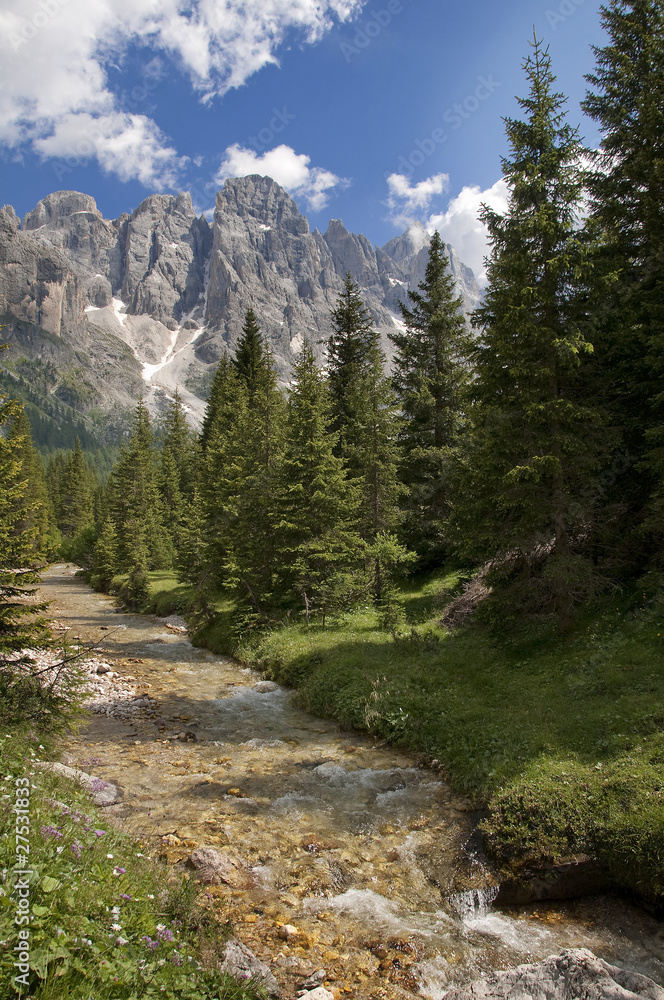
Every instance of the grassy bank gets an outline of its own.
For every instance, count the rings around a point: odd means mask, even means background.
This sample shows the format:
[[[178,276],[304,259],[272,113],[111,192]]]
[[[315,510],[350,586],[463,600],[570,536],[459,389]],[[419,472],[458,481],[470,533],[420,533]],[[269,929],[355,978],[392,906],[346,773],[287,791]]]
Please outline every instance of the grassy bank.
[[[368,605],[325,627],[295,623],[246,639],[234,637],[231,604],[219,604],[217,618],[198,633],[197,642],[219,652],[231,652],[274,679],[295,688],[300,706],[437,759],[456,788],[488,808],[484,828],[494,857],[510,871],[583,853],[598,857],[618,885],[664,901],[664,608],[641,593],[610,599],[580,619],[571,633],[563,637],[544,625],[519,630],[475,625],[450,633],[436,626],[437,613],[459,582],[455,574],[411,581],[400,595],[409,624],[396,639],[380,628],[376,611]],[[155,578],[154,586],[162,612],[169,607],[167,581]],[[182,606],[187,594],[172,592],[171,607]]]
[[[35,768],[36,760],[53,759],[54,749],[29,730],[5,728],[2,732],[2,793],[0,801],[0,990],[1,996],[29,996],[48,1000],[128,1000],[156,996],[173,1000],[255,1000],[264,994],[247,985],[243,986],[218,971],[219,954],[229,930],[217,922],[212,910],[197,902],[198,888],[192,881],[169,872],[167,866],[151,858],[140,843],[113,829],[80,789],[67,780]],[[21,856],[16,855],[17,831],[29,847],[29,897],[25,912],[18,909]],[[24,927],[29,927],[29,985],[14,981],[23,971],[13,965],[20,955],[14,949]],[[17,791],[23,803],[29,799],[28,822],[22,817],[20,831],[16,822]],[[29,779],[29,796],[25,798],[25,778]]]

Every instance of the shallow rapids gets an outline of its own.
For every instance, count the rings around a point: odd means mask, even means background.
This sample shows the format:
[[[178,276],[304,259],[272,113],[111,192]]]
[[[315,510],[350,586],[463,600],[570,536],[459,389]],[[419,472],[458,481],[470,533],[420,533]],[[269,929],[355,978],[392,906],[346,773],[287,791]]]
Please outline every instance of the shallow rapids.
[[[544,958],[567,947],[587,947],[605,960],[664,982],[664,934],[661,924],[623,901],[606,895],[569,904],[546,903],[499,913],[492,908],[496,882],[475,850],[474,817],[467,802],[455,796],[437,772],[421,766],[415,758],[292,707],[289,693],[227,658],[196,649],[157,619],[116,613],[113,599],[96,594],[74,576],[72,568],[61,565],[48,570],[41,589],[51,604],[50,614],[87,643],[154,701],[132,719],[93,714],[67,743],[67,762],[119,785],[125,795],[112,820],[143,840],[153,854],[179,866],[197,846],[211,846],[230,853],[237,862],[233,884],[210,889],[216,905],[234,921],[237,936],[273,969],[286,997],[295,996],[300,983],[318,969],[325,969],[327,987],[359,998],[421,995],[437,1000],[451,987],[494,969]],[[294,925],[300,933],[286,942],[277,933],[282,925]]]

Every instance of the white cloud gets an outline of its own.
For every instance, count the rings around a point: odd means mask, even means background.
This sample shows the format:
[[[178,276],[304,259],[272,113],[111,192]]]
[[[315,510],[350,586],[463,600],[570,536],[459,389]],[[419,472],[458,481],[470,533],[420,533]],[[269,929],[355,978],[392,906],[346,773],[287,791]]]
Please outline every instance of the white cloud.
[[[390,208],[396,209],[400,212],[411,212],[418,208],[426,211],[429,207],[432,198],[445,192],[449,184],[449,175],[442,173],[430,177],[414,185],[410,184],[409,178],[405,175],[394,173],[388,177],[388,204]]]
[[[323,168],[310,166],[310,157],[305,154],[296,154],[292,148],[283,144],[260,155],[237,144],[233,144],[226,149],[223,160],[215,179],[220,184],[230,177],[241,177],[254,174],[271,177],[294,195],[304,197],[309,208],[314,211],[324,208],[333,189],[348,182],[330,171]]]
[[[63,162],[53,167],[58,176],[58,166],[63,177],[70,167],[95,156],[103,170],[116,173],[124,182],[136,178],[146,186],[162,190],[176,185],[179,169],[184,160],[178,157],[174,148],[167,145],[164,137],[154,123],[145,116],[114,112],[108,115],[96,116],[83,112],[61,116],[50,135],[34,140],[34,148],[43,158],[54,157]]]
[[[486,204],[498,213],[506,212],[508,200],[508,189],[506,181],[502,178],[484,192],[479,186],[465,186],[457,196],[450,201],[447,209],[444,213],[431,215],[426,223],[426,227],[431,234],[437,229],[444,241],[451,244],[457,251],[462,261],[472,268],[480,283],[484,283],[486,279],[484,260],[489,251],[488,242],[488,232],[485,225],[479,220],[481,205]]]
[[[317,42],[336,20],[347,20],[361,7],[364,0],[4,0],[0,14],[0,142],[17,149],[53,137],[39,148],[44,153],[61,145],[59,136],[72,129],[72,115],[90,115],[105,137],[95,147],[106,169],[116,170],[123,177],[131,168],[132,157],[128,152],[141,128],[148,139],[151,159],[162,160],[173,154],[154,124],[139,114],[125,115],[126,139],[118,129],[122,107],[109,85],[106,68],[119,62],[130,44],[140,44],[173,58],[189,76],[192,85],[204,99],[244,84],[251,75],[269,63],[276,63],[279,49],[294,34],[307,43]]]

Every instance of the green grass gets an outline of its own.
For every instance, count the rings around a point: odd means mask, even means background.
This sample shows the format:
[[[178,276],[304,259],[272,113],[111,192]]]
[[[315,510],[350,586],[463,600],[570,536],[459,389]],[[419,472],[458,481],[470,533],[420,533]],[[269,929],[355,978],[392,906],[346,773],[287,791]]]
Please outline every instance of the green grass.
[[[4,946],[0,954],[0,993],[52,1000],[134,1000],[145,997],[162,997],[171,1000],[254,1000],[265,995],[250,984],[240,985],[215,969],[229,928],[216,922],[213,912],[197,902],[198,888],[185,877],[172,875],[165,865],[151,859],[140,843],[113,829],[81,790],[65,779],[34,769],[33,762],[45,753],[32,732],[6,729],[2,734],[2,796],[0,800],[0,937]],[[30,776],[29,836],[31,877],[29,894],[31,979],[28,988],[15,989],[14,947],[18,939],[16,875],[16,821],[12,806],[16,800],[16,778]]]

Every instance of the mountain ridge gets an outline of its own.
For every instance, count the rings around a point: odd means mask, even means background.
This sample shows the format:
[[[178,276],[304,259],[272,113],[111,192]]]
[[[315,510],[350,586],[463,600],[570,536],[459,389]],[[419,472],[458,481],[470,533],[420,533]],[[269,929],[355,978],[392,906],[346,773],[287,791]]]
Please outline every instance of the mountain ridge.
[[[313,229],[288,193],[271,178],[256,175],[228,180],[217,194],[212,222],[195,213],[189,193],[148,195],[133,211],[110,221],[104,218],[91,195],[70,191],[52,192],[20,220],[11,205],[0,209],[0,317],[9,346],[7,368],[22,364],[24,378],[38,362],[51,362],[60,375],[48,391],[60,400],[99,421],[129,411],[143,393],[152,412],[158,413],[178,386],[194,423],[200,421],[213,368],[223,352],[234,349],[247,308],[253,308],[274,355],[280,379],[285,383],[306,335],[320,352],[332,329],[330,316],[349,270],[389,351],[388,333],[402,326],[397,306],[425,275],[429,235],[418,225],[377,248],[362,234],[350,233],[339,219],[331,220],[325,233]],[[482,295],[472,272],[449,246],[450,264],[467,313],[477,305]]]

